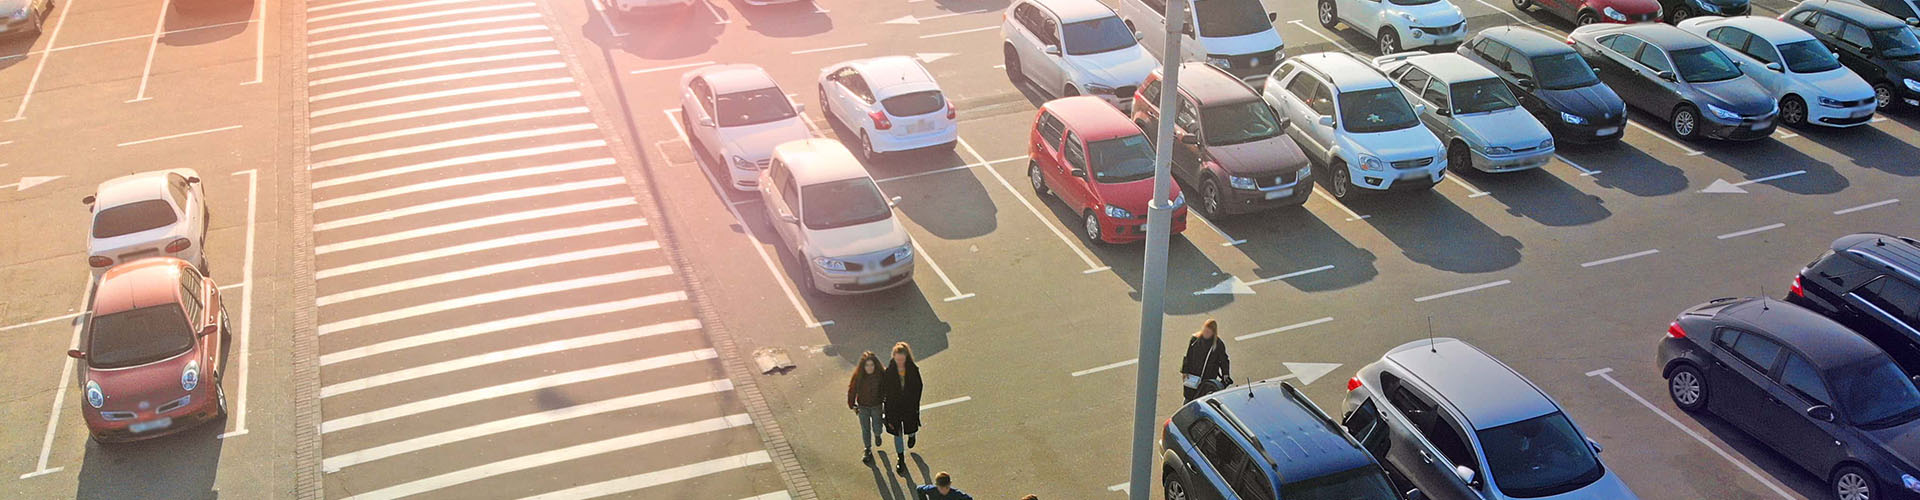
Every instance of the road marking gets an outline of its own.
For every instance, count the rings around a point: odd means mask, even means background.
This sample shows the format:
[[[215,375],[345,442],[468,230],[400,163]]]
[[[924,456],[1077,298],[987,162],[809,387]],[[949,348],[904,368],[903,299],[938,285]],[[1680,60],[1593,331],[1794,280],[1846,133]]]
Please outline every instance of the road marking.
[[[491,161],[538,156],[546,154],[595,148],[605,146],[605,141],[600,139],[593,140],[488,153],[445,159],[316,181],[311,185],[314,190],[369,180],[448,167],[454,167]]]
[[[701,326],[700,321],[688,319],[616,331],[564,339],[427,364],[328,385],[320,388],[320,397],[325,398],[436,375],[440,375],[490,364],[608,344],[669,334],[698,330]]]
[[[890,177],[876,179],[876,183],[881,183],[908,179],[937,174],[971,169],[977,167],[1006,162],[1027,159],[1026,155],[999,159],[980,163],[971,163],[964,165],[910,174],[906,174]]]
[[[311,6],[307,8],[308,13],[319,12],[339,8],[360,5],[385,2],[390,0],[351,0],[349,1],[337,2]]]
[[[263,82],[264,74],[264,49],[268,24],[261,21],[267,19],[269,0],[259,0],[256,14],[252,21],[256,27],[254,64],[255,73],[253,79],[241,84],[245,85],[256,84]]]
[[[532,8],[536,5],[531,2],[515,3],[445,10],[381,18],[362,21],[338,24],[315,28],[309,28],[307,32],[309,37],[331,32],[387,24],[401,23],[423,19],[457,16],[475,13],[519,9]]]
[[[1500,280],[1487,283],[1421,297],[1413,299],[1416,302],[1423,302],[1440,298],[1482,290],[1510,284],[1511,280]]]
[[[341,500],[383,499],[405,497],[529,469],[697,435],[723,431],[752,425],[752,419],[744,413],[641,432],[620,437],[561,448],[468,468],[417,480],[345,498]],[[771,460],[764,450],[741,455],[740,461],[764,463]]]
[[[315,144],[309,147],[310,152],[413,135],[484,125],[559,116],[586,114],[589,110],[583,106],[553,109],[491,116],[460,121],[436,123],[436,124],[353,137]]]
[[[973,398],[969,396],[960,397],[951,399],[923,405],[920,407],[920,411],[925,411],[945,406],[969,401]]]
[[[1624,255],[1583,263],[1580,267],[1587,268],[1622,261],[1655,254],[1659,253],[1659,249],[1650,249],[1642,251]]]
[[[790,53],[796,55],[808,54],[853,48],[866,47],[868,43],[856,43],[851,44],[827,47],[811,49],[799,50]]]
[[[528,13],[486,17],[419,25],[346,35],[320,39],[310,39],[307,43],[309,47],[325,45],[360,39],[462,26],[510,21],[538,19],[541,15],[537,13]],[[310,56],[311,59],[319,56]]]
[[[1288,279],[1329,270],[1335,269],[1335,265],[1324,265],[1318,267],[1284,274],[1245,282],[1246,285],[1250,286]]]
[[[1107,266],[1101,266],[1089,257],[1073,240],[1069,238],[1053,223],[1048,221],[1046,217],[1002,176],[994,169],[989,167],[985,169],[1043,224],[1054,234],[1076,255],[1089,267],[1083,274],[1092,274],[1107,269]],[[966,141],[962,138],[956,137],[958,143],[976,162],[987,163],[985,159]]]
[[[1735,232],[1719,235],[1716,239],[1723,240],[1744,236],[1784,227],[1784,223],[1773,224]]]
[[[483,102],[454,105],[424,110],[391,114],[314,127],[310,129],[313,134],[360,126],[448,113],[493,107],[514,105],[579,97],[583,94],[576,90],[571,91],[493,100]]]
[[[1242,341],[1249,340],[1265,336],[1297,329],[1321,324],[1333,321],[1333,317],[1324,317],[1316,319],[1302,322],[1240,336],[1234,338],[1235,341]]]
[[[536,24],[430,36],[404,40],[363,45],[347,48],[308,54],[309,61],[335,56],[405,46],[457,39],[486,37],[499,34],[529,32],[536,31],[548,33],[549,29],[544,25]],[[424,55],[466,46],[467,45],[448,47],[371,58],[367,60],[385,60],[389,57],[397,58],[401,56]],[[333,69],[330,65],[317,68],[309,68],[309,72]],[[514,40],[503,40],[489,43],[503,43]],[[549,41],[553,37],[544,37]],[[361,60],[348,61],[356,62]]]
[[[526,81],[494,84],[458,89],[421,93],[333,107],[310,112],[310,118],[317,118],[328,115],[339,113],[432,99],[488,92],[551,85],[570,84],[575,81],[570,77],[563,77]]]
[[[1698,156],[1704,154],[1703,152],[1693,149],[1666,135],[1639,124],[1631,119],[1627,119],[1626,123],[1631,126],[1635,127],[1686,152],[1687,156]]]
[[[989,26],[985,27],[977,28],[955,31],[918,36],[921,39],[926,39],[965,34],[1000,29],[1000,26]]]
[[[666,303],[680,302],[687,299],[684,291],[653,296],[627,299],[610,302],[565,308],[420,334],[320,355],[320,364],[324,366],[411,348],[566,320],[621,312]]]
[[[641,74],[678,69],[701,67],[716,64],[712,61],[703,61],[699,62],[691,63],[634,70],[630,71],[630,74]]]
[[[494,225],[531,220],[560,215],[586,212],[608,208],[630,206],[636,204],[632,198],[613,198],[570,205],[503,214],[445,224],[440,224],[335,243],[316,246],[314,252],[319,255],[429,236],[444,234]]]
[[[521,59],[538,58],[548,56],[559,57],[560,51],[552,49],[453,59],[446,59],[406,66],[393,67],[314,80],[308,83],[312,86],[325,85],[354,80],[435,68]]]
[[[590,0],[587,2],[596,12],[596,17],[607,31],[610,36],[617,38],[625,37],[627,34],[619,29],[611,20],[611,16],[603,6],[601,1],[597,0]]]
[[[1124,482],[1107,487],[1107,491],[1114,492],[1130,493],[1130,483]]]
[[[417,288],[503,273],[611,256],[632,254],[653,250],[658,246],[641,243],[627,243],[608,247],[574,251],[553,255],[494,264],[383,284],[370,287],[327,295],[319,298],[316,305],[322,307],[342,302],[409,290]],[[644,277],[672,275],[671,268],[665,265],[635,270]]]
[[[1585,373],[1590,377],[1598,376],[1622,392],[1641,405],[1711,450],[1781,497],[1790,499],[1794,497],[1778,486],[1763,477],[1745,463],[1737,459],[1692,429],[1686,426],[1666,412],[1660,409],[1609,375],[1611,368],[1604,368]]]
[[[1220,244],[1220,246],[1237,246],[1247,242],[1243,239],[1236,239],[1215,225],[1203,215],[1195,213],[1193,218],[1200,221],[1227,241]]]
[[[910,15],[897,18],[882,22],[881,24],[893,24],[916,25],[922,22],[927,21],[959,16],[997,12],[1001,11],[993,9],[981,9],[979,10],[952,12],[923,17],[918,17]]]
[[[524,500],[555,500],[579,498],[592,498],[630,492],[646,488],[688,480],[710,475],[768,463],[772,460],[768,453],[763,450],[724,458],[712,460],[595,483],[529,497]],[[755,499],[790,498],[783,492],[778,495],[763,495]]]
[[[1580,176],[1592,176],[1603,172],[1601,171],[1589,170],[1560,155],[1557,154],[1553,157],[1581,172]]]
[[[697,0],[701,3],[705,5],[715,19],[713,24],[720,25],[730,24],[731,20],[730,18],[725,18],[713,3],[711,0]]]
[[[389,310],[320,324],[316,334],[321,336],[423,316],[527,298],[619,284],[672,275],[670,268],[662,267],[631,270],[542,283],[509,289],[498,290]]]
[[[0,331],[5,331],[34,326],[64,320],[69,320],[80,316],[85,313],[75,312],[62,315],[21,323],[0,327]]]
[[[408,402],[400,405],[335,418],[321,423],[320,430],[322,434],[340,431],[485,400],[537,391],[708,360],[715,359],[718,354],[713,348],[707,348],[558,373]]]
[[[1803,169],[1790,172],[1748,180],[1737,183],[1731,183],[1723,179],[1717,179],[1706,188],[1698,191],[1702,193],[1747,193],[1742,187],[1756,183],[1767,182],[1801,175],[1807,173]]]
[[[945,302],[952,302],[968,298],[975,297],[974,293],[962,293],[954,284],[949,277],[938,265],[928,252],[918,243],[916,239],[909,238],[911,244],[917,253],[931,268],[946,286],[952,295],[942,300]]]
[[[1286,21],[1306,31],[1349,52],[1354,51],[1351,47],[1340,41],[1309,27],[1298,19]]]
[[[24,119],[24,113],[37,87],[38,80],[43,73],[47,61],[50,57],[51,53],[57,46],[57,41],[66,16],[64,14],[55,20],[53,28],[48,36],[47,53],[43,53],[36,65],[14,116],[6,121],[18,121]],[[64,11],[70,12],[75,6],[70,2],[78,0],[69,0],[64,3]],[[45,461],[43,452],[42,459],[43,466]]]
[[[230,414],[234,416],[234,430],[221,434],[218,438],[223,439],[245,435],[248,431],[246,425],[247,416],[246,407],[249,384],[250,364],[250,342],[252,307],[256,301],[255,287],[248,286],[242,299],[240,318],[240,334],[238,350],[239,364],[238,382],[239,386],[238,396]],[[257,211],[259,175],[256,168],[233,173],[232,175],[246,175],[249,179],[242,273],[242,284],[253,284],[253,274],[257,221],[256,217]]]
[[[230,126],[177,134],[154,138],[126,142],[117,144],[117,147],[123,147],[157,142],[171,139],[180,138],[238,129],[242,128],[241,124]]]
[[[42,445],[35,470],[19,477],[23,479],[59,472],[65,467],[47,468],[48,462],[59,419],[64,409],[64,400],[68,387],[75,385],[70,382],[75,372],[75,358],[66,357],[49,414]],[[76,321],[73,325],[69,349],[79,349],[84,322]],[[80,311],[90,311],[94,300],[90,289],[83,297]]]
[[[151,74],[158,42],[164,29],[165,21],[170,11],[171,0],[163,0],[162,6],[154,24],[154,28],[150,39],[149,49],[145,60],[145,64],[141,77],[136,98],[124,102],[130,103],[150,100],[146,95],[146,91]]]
[[[399,441],[325,458],[322,464],[323,471],[331,473],[346,468],[390,457],[459,442],[571,419],[636,408],[683,399],[731,391],[734,387],[729,380],[720,379],[579,404],[487,422]]]
[[[1887,121],[1887,119],[1883,116],[1877,116],[1869,121],[1869,123],[1877,123]]]
[[[73,45],[54,47],[12,55],[0,56],[0,60],[26,57],[32,55],[64,51],[127,41],[147,39],[151,38],[153,34],[140,34]],[[254,23],[253,19],[229,22],[161,32],[161,36]]]
[[[1107,370],[1138,364],[1138,357],[1126,360],[1070,373],[1072,377],[1078,377]]]
[[[452,81],[468,80],[481,77],[559,69],[567,67],[565,63],[557,62],[480,70],[462,73],[438,75],[407,80],[395,81],[314,95],[308,98],[309,103],[366,93],[405,87]]]
[[[1800,136],[1798,134],[1788,131],[1783,130],[1779,130],[1779,132],[1775,137],[1779,139],[1795,138]]]
[[[332,14],[323,15],[305,19],[308,25],[335,19],[375,13],[403,10],[440,5],[475,2],[484,0],[415,0],[395,5],[369,8]],[[310,13],[320,9],[308,9]]]
[[[626,229],[646,226],[645,219],[628,219],[568,228],[560,228],[534,233],[529,233],[470,243],[384,258],[343,266],[324,269],[316,272],[316,279],[324,279],[343,275],[476,252],[578,236],[586,236]],[[649,241],[643,244],[657,245],[657,242]]]
[[[1487,6],[1493,9],[1497,12],[1504,14],[1513,19],[1527,26],[1535,29],[1544,31],[1541,26],[1522,18],[1507,10],[1494,5],[1483,0],[1474,0],[1477,2]]]
[[[402,217],[428,213],[455,208],[512,200],[626,185],[625,177],[615,176],[589,180],[504,191],[497,191],[467,197],[435,201],[363,215],[331,220],[315,224],[314,231],[330,230],[376,222],[388,221]]]
[[[1491,193],[1483,191],[1461,179],[1459,175],[1449,175],[1444,177],[1469,190],[1469,198],[1475,198],[1487,196]]]
[[[457,148],[494,142],[500,142],[545,136],[559,135],[599,129],[595,122],[582,123],[528,130],[518,130],[487,135],[466,137],[435,143],[423,144],[340,157],[314,163],[309,166],[310,170],[341,166],[373,160],[385,159],[425,152]]]
[[[1358,214],[1327,193],[1316,185],[1313,192],[1340,209],[1348,215],[1347,221],[1356,221],[1366,219],[1371,216]]]
[[[1878,207],[1895,204],[1899,203],[1900,199],[1890,199],[1849,208],[1835,211],[1832,213],[1835,215],[1842,215]]]
[[[424,182],[371,192],[328,199],[314,202],[312,207],[316,210],[410,194],[484,182],[559,173],[614,165],[616,161],[608,157],[553,165],[540,166],[492,172]]]
[[[778,492],[770,493],[753,497],[742,499],[740,500],[792,500],[790,493],[784,490]]]

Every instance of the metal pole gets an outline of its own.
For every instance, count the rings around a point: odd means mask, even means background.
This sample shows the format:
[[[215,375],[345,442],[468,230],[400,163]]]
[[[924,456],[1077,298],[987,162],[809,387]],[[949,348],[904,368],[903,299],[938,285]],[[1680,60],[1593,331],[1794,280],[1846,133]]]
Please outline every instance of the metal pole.
[[[1164,291],[1171,216],[1175,208],[1168,199],[1171,190],[1170,165],[1175,144],[1174,125],[1178,110],[1178,76],[1181,59],[1180,47],[1187,18],[1185,0],[1169,0],[1164,11],[1166,32],[1161,89],[1157,106],[1161,113],[1157,125],[1154,166],[1155,170],[1153,193],[1149,206],[1146,243],[1141,291],[1142,304],[1133,434],[1131,451],[1132,465],[1128,490],[1131,500],[1148,500],[1152,489],[1157,396],[1164,315]]]

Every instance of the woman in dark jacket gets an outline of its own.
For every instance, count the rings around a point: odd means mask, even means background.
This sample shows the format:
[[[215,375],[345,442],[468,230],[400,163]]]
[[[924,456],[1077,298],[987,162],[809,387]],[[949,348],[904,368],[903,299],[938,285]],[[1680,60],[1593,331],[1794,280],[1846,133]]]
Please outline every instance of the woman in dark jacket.
[[[1189,402],[1210,392],[1227,383],[1230,372],[1230,362],[1223,340],[1218,337],[1217,322],[1211,318],[1204,322],[1201,330],[1193,334],[1183,359],[1181,368],[1184,402]]]
[[[881,375],[884,415],[883,420],[887,432],[894,435],[897,462],[896,472],[903,475],[908,473],[904,459],[905,449],[915,444],[917,431],[920,426],[919,411],[923,387],[921,374],[914,361],[911,349],[906,342],[897,342],[892,349],[892,362]]]
[[[863,443],[863,463],[873,464],[871,447],[883,445],[882,435],[882,368],[876,354],[871,351],[866,351],[861,355],[850,379],[847,398],[848,407],[854,411],[860,423]]]

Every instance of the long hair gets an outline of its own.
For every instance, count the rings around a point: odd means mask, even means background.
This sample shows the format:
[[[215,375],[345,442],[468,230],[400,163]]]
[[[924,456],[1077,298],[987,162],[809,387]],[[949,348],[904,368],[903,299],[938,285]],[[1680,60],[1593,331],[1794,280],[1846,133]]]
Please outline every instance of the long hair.
[[[891,352],[896,355],[904,354],[906,366],[917,370],[917,365],[910,346],[907,342],[899,341],[893,346]]]
[[[853,369],[849,384],[849,391],[857,390],[859,383],[863,377],[868,375],[863,371],[868,362],[872,362],[876,372],[873,375],[877,376],[884,368],[879,361],[876,354],[870,351],[864,351]]]
[[[1209,318],[1203,322],[1201,329],[1192,335],[1196,338],[1201,337],[1203,332],[1210,330],[1214,331],[1217,339],[1218,335],[1217,322],[1215,319]]]

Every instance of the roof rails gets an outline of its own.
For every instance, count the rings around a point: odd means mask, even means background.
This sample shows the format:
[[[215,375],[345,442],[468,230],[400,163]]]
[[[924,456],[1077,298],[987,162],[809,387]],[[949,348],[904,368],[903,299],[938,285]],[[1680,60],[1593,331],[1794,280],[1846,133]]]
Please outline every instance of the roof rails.
[[[1268,453],[1261,439],[1240,423],[1239,419],[1216,398],[1207,400],[1209,406],[1226,417],[1227,422],[1250,443],[1251,443],[1261,457],[1269,466],[1273,470],[1277,473],[1279,467],[1276,460]]]

